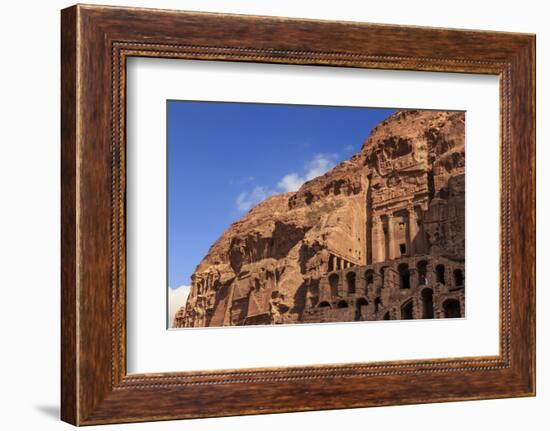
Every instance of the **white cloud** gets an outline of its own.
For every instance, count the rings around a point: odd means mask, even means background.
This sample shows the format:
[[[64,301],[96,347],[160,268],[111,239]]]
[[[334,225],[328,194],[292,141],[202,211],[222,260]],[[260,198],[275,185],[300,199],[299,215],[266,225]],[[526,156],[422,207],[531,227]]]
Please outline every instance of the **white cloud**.
[[[252,191],[248,192],[241,192],[238,196],[236,200],[236,205],[239,210],[245,212],[252,208],[256,204],[267,198],[267,197],[273,193],[261,186],[256,186]]]
[[[255,205],[270,196],[278,192],[293,192],[298,190],[305,182],[322,175],[336,165],[338,154],[325,153],[321,153],[315,155],[312,159],[306,162],[302,173],[294,172],[285,175],[277,184],[276,189],[270,189],[263,186],[255,186],[252,191],[243,191],[238,195],[235,203],[238,210],[242,212],[248,211]]]
[[[277,185],[279,189],[285,192],[290,192],[297,191],[303,183],[324,174],[336,164],[337,156],[336,154],[325,154],[321,153],[314,156],[312,160],[306,162],[304,167],[305,172],[301,175],[295,172],[285,175]]]
[[[317,154],[313,159],[306,164],[307,172],[306,177],[308,181],[318,176],[322,175],[335,166],[337,160],[338,154]]]
[[[281,190],[285,192],[289,192],[298,190],[300,186],[306,181],[301,176],[296,173],[291,173],[286,175],[278,182],[277,187]]]
[[[169,314],[168,319],[169,327],[172,327],[173,322],[175,315],[180,308],[186,304],[187,300],[190,290],[190,286],[183,285],[174,289],[168,288],[168,312]]]

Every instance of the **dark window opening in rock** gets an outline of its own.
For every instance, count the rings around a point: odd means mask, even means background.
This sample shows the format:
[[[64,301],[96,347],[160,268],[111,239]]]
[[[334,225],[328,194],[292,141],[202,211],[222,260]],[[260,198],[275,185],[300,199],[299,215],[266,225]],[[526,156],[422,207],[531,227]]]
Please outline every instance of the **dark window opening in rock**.
[[[390,320],[390,313],[388,312],[386,312],[383,317],[383,320]]]
[[[410,287],[410,273],[408,265],[405,263],[403,263],[398,266],[398,270],[400,283],[400,288],[403,289],[409,289]]]
[[[346,277],[347,279],[348,294],[355,294],[356,290],[356,274],[353,272],[349,272]]]
[[[463,287],[464,285],[464,280],[463,271],[460,269],[455,269],[453,272],[454,279],[454,283],[456,287]]]
[[[433,299],[433,289],[423,289],[421,294],[422,300],[422,317],[425,319],[430,319],[434,318]]]
[[[443,199],[447,199],[448,195],[448,190],[447,192],[446,188],[441,188],[439,192],[439,197]]]
[[[364,306],[368,305],[368,301],[364,298],[359,298],[357,301],[357,305],[360,306]]]
[[[438,265],[437,265],[435,269],[436,273],[436,279],[438,283],[445,284],[445,269],[444,265],[440,264]]]
[[[318,307],[321,308],[330,308],[330,304],[326,301],[323,301],[319,303]]]
[[[400,254],[402,255],[406,254],[406,246],[405,244],[401,244],[399,245],[400,249]]]
[[[417,263],[418,281],[418,285],[424,285],[428,284],[427,275],[427,265],[428,265],[427,261],[422,260]]]
[[[414,319],[413,318],[413,304],[412,300],[409,300],[402,305],[401,310],[401,319],[406,320]]]
[[[373,270],[367,270],[365,273],[365,294],[368,295],[370,286],[373,284],[374,280],[374,274]]]
[[[334,259],[332,255],[329,256],[328,265],[328,272],[330,272],[334,271]]]
[[[312,203],[313,199],[313,194],[311,192],[307,192],[305,195],[305,202],[308,206],[309,205]]]
[[[338,290],[339,278],[337,274],[333,274],[329,276],[329,281],[331,293],[331,296],[338,296]]]
[[[382,302],[380,298],[381,297],[377,297],[374,302],[375,310],[375,312],[377,312],[379,311],[381,304],[382,306]]]
[[[368,301],[364,298],[359,298],[356,303],[356,311],[355,320],[358,321],[366,320],[366,306],[368,305]]]
[[[287,313],[290,308],[287,304],[281,303],[278,306],[279,311],[282,313]]]
[[[348,308],[348,303],[346,301],[342,300],[338,302],[337,307],[338,308],[342,309],[343,308]]]
[[[368,270],[365,272],[365,276],[366,284],[368,285],[373,283],[374,279],[374,274],[373,270]]]
[[[460,318],[461,316],[461,312],[460,303],[458,300],[454,299],[447,299],[443,304],[444,317],[447,318]]]
[[[409,144],[409,142],[404,139],[400,139],[396,142],[395,147],[395,149],[392,155],[394,157],[398,157],[403,156],[411,152],[412,148],[411,144]]]

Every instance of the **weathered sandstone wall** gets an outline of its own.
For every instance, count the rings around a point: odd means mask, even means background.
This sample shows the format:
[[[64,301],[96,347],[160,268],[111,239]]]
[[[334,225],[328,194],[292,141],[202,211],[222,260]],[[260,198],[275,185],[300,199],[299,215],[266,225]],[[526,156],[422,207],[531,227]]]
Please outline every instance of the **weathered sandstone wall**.
[[[363,268],[416,256],[440,256],[464,267],[464,112],[401,111],[379,124],[365,141],[360,151],[325,174],[305,183],[297,192],[272,196],[251,209],[249,213],[231,225],[212,246],[193,274],[191,290],[186,307],[178,312],[174,321],[176,327],[282,323],[311,321],[313,314],[305,316],[304,309],[315,306],[315,292],[331,272],[352,268]],[[384,304],[381,298],[376,310],[390,309],[392,304]],[[347,312],[357,320],[361,320],[361,313]],[[371,318],[380,318],[380,314],[370,313]]]

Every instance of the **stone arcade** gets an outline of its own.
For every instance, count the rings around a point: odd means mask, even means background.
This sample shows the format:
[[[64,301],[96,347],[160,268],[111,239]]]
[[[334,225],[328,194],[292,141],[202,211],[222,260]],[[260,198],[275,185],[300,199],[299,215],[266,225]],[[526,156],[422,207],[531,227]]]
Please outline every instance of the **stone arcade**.
[[[464,186],[465,164],[464,141],[464,112],[402,111],[393,115],[375,128],[358,153],[323,175],[305,183],[297,192],[278,195],[268,198],[231,226],[213,245],[192,276],[192,286],[187,305],[176,314],[174,327],[224,326],[284,323],[301,323],[464,317]]]

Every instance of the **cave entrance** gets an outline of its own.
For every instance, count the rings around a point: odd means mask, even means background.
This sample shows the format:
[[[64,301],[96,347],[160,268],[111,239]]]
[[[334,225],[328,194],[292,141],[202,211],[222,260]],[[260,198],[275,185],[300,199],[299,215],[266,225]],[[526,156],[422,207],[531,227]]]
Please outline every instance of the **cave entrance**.
[[[398,267],[399,278],[400,282],[400,288],[403,289],[410,289],[410,273],[408,264],[404,263],[401,263]]]
[[[355,320],[358,321],[366,320],[366,308],[368,304],[368,301],[364,298],[359,298],[356,303],[356,311]]]
[[[348,293],[349,294],[355,294],[356,290],[356,276],[355,272],[349,272],[346,276],[347,281]]]
[[[444,313],[445,318],[458,318],[462,317],[461,314],[461,310],[460,303],[458,300],[454,299],[448,299],[443,303],[443,307]]]
[[[401,319],[405,320],[409,320],[413,319],[413,303],[412,299],[403,304],[401,308]]]
[[[331,296],[334,297],[338,296],[338,290],[339,278],[338,274],[332,274],[329,276],[329,280]]]
[[[421,296],[422,298],[422,313],[423,313],[422,317],[425,319],[430,319],[434,318],[433,299],[433,290],[428,288],[422,290]]]

